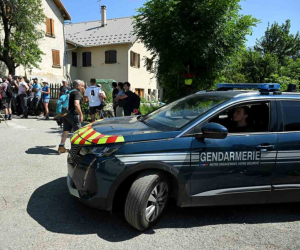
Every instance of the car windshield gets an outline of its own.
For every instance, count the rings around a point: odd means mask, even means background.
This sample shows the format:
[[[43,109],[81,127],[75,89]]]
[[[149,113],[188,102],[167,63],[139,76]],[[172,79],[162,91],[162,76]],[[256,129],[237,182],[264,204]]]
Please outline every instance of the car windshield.
[[[143,121],[147,123],[150,126],[160,130],[179,130],[202,115],[209,110],[222,103],[230,99],[219,96],[208,96],[196,94],[179,100],[167,105],[152,113],[143,118]]]

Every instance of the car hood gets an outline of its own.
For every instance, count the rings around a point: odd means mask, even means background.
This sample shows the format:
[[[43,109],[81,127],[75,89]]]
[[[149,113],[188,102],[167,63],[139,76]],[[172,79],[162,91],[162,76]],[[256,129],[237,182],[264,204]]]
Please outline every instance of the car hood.
[[[155,140],[171,138],[175,138],[181,131],[161,131],[151,127],[144,123],[138,120],[136,116],[126,117],[105,119],[92,123],[82,128],[75,132],[73,137],[71,139],[72,144],[84,145],[107,144],[113,143],[130,142],[151,140]]]

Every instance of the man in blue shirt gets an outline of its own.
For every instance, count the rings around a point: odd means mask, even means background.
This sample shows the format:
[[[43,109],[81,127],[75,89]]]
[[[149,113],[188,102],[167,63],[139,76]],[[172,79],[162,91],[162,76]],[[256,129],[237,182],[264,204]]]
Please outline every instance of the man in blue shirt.
[[[33,104],[34,106],[34,111],[37,115],[38,107],[40,107],[41,109],[40,111],[39,109],[39,114],[42,110],[42,105],[40,102],[41,98],[41,88],[42,90],[40,83],[39,85],[37,77],[33,77],[32,79],[33,81],[32,92],[34,92]]]

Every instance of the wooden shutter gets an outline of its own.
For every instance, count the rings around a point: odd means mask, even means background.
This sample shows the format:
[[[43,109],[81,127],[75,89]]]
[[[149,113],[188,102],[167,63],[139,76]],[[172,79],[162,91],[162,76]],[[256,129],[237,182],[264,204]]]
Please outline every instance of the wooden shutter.
[[[115,50],[113,51],[111,51],[111,63],[117,63],[117,51]]]
[[[77,67],[77,52],[72,52],[72,66]]]
[[[85,67],[86,67],[86,52],[83,52],[82,55],[82,66]]]
[[[133,53],[134,52],[130,51],[130,66],[133,67],[134,66],[133,63]]]
[[[109,62],[109,51],[105,51],[105,63],[108,64]]]
[[[60,52],[57,50],[52,50],[53,64],[53,66],[60,66]]]
[[[91,52],[86,52],[86,61],[87,67],[90,67],[91,65]]]
[[[46,33],[47,35],[51,35],[51,19],[47,18],[46,21]]]
[[[144,89],[141,89],[140,92],[140,97],[144,98]]]
[[[51,20],[51,35],[54,36],[55,34],[54,24],[54,20],[53,19],[49,19]]]
[[[140,67],[140,54],[137,55],[138,65],[137,65],[139,69]]]
[[[139,95],[139,89],[135,89],[135,94]]]

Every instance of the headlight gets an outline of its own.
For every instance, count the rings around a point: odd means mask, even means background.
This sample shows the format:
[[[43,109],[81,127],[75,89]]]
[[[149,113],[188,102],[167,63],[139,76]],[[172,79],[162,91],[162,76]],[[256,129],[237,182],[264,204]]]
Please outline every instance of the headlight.
[[[112,155],[114,153],[118,151],[121,147],[121,145],[114,145],[116,146],[111,146],[107,147],[103,146],[104,147],[82,147],[79,153],[79,154],[83,156],[88,155],[94,155],[97,157],[108,157]]]

